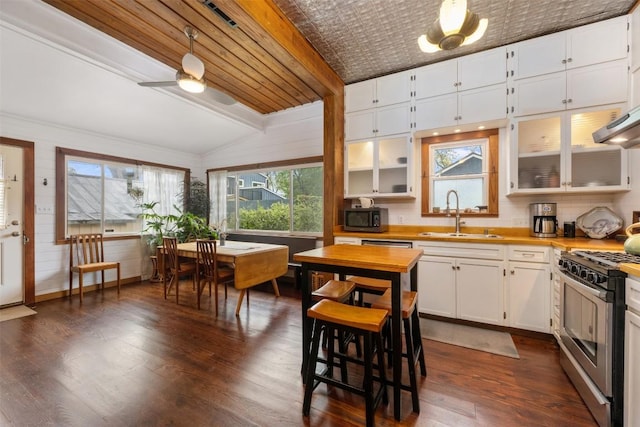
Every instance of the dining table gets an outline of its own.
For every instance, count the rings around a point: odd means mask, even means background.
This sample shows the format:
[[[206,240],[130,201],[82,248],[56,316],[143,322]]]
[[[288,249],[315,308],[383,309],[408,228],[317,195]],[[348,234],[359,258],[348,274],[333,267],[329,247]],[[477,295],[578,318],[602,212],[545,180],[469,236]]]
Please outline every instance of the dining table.
[[[228,264],[234,268],[234,287],[241,291],[238,297],[235,314],[238,315],[246,292],[249,288],[271,281],[275,294],[279,297],[279,290],[276,279],[288,273],[289,248],[285,245],[234,241],[226,240],[222,246],[219,240],[216,249],[217,262]],[[178,256],[190,258],[197,258],[197,246],[195,241],[177,244]]]
[[[302,366],[301,370],[303,377],[308,365],[311,340],[312,322],[307,315],[307,311],[312,304],[312,280],[311,276],[313,272],[323,272],[337,274],[340,280],[345,280],[348,275],[354,275],[389,280],[391,284],[392,301],[391,324],[392,329],[393,377],[392,385],[393,391],[394,416],[397,421],[401,419],[402,344],[401,333],[402,321],[401,317],[402,273],[409,273],[411,291],[417,291],[418,269],[418,262],[424,251],[416,249],[382,246],[365,246],[342,244],[326,246],[293,254],[293,260],[301,264],[301,275],[302,341]]]

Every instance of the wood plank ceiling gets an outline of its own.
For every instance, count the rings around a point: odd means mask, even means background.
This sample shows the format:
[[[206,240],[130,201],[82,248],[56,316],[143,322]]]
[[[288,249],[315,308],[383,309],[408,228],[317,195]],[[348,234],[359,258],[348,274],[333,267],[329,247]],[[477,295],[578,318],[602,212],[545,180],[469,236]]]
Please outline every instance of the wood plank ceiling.
[[[188,25],[198,30],[199,35],[194,44],[194,54],[205,63],[205,78],[208,85],[229,95],[239,102],[262,114],[270,113],[320,100],[330,95],[342,96],[344,83],[293,25],[270,0],[215,0],[215,5],[238,25],[233,27],[211,10],[210,0],[166,0],[144,1],[118,0],[43,0],[49,4],[173,68],[180,69],[182,57],[189,51],[189,41],[182,30]]]

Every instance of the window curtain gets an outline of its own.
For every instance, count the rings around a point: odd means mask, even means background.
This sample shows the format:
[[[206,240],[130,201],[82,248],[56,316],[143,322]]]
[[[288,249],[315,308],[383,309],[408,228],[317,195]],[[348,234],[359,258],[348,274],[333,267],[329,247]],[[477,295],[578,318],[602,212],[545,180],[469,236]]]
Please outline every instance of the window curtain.
[[[209,188],[210,210],[209,224],[224,231],[226,230],[227,206],[227,171],[209,172]]]
[[[183,184],[185,177],[184,171],[165,169],[147,166],[142,166],[143,187],[144,191],[143,198],[144,203],[158,202],[154,210],[160,215],[179,214],[175,206],[178,202],[178,197],[181,193],[183,189]]]

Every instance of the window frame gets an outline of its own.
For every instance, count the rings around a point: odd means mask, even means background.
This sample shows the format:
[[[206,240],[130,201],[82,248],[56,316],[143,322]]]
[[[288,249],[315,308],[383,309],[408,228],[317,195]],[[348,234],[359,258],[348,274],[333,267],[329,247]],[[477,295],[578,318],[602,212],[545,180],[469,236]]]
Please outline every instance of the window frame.
[[[237,175],[241,173],[261,172],[265,171],[282,170],[286,169],[290,170],[299,168],[310,167],[314,164],[323,168],[324,173],[324,163],[323,156],[314,156],[310,157],[279,161],[259,163],[209,169],[206,171],[207,177],[207,184],[209,184],[209,174],[213,172],[225,171],[229,174]],[[258,234],[281,235],[297,235],[323,237],[324,230],[317,232],[311,232],[295,231],[291,230],[293,222],[293,200],[289,200],[289,205],[291,214],[290,221],[289,230],[284,231],[272,230],[249,230],[234,228],[226,231],[240,234]],[[236,192],[240,187],[238,182],[244,181],[237,177],[236,182]],[[236,204],[236,216],[237,214],[237,202]],[[324,229],[324,219],[322,223]],[[236,202],[237,200],[237,192],[236,194]]]
[[[434,136],[421,138],[421,217],[442,217],[446,216],[446,212],[435,213],[430,211],[431,178],[429,174],[430,162],[430,145],[437,144],[454,143],[468,140],[487,139],[488,152],[487,167],[488,184],[487,191],[487,212],[464,212],[465,216],[484,217],[497,217],[499,214],[499,205],[498,201],[499,197],[499,129],[486,130]]]
[[[89,161],[110,162],[129,164],[135,166],[146,166],[163,168],[181,171],[185,174],[183,193],[188,195],[190,183],[191,173],[189,168],[180,167],[115,156],[60,147],[56,147],[56,177],[55,200],[56,205],[55,214],[55,244],[64,244],[69,243],[69,239],[66,234],[67,210],[67,184],[66,180],[67,164],[67,157],[71,157],[85,159]],[[140,233],[133,234],[123,234],[111,236],[105,235],[104,240],[111,240],[140,239]]]

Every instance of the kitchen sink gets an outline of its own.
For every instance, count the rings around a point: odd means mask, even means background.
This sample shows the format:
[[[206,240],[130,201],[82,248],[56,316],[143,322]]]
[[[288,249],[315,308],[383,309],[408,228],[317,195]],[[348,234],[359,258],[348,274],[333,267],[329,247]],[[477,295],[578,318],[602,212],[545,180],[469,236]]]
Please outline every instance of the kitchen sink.
[[[476,238],[480,239],[482,238],[495,239],[499,239],[504,237],[496,234],[470,233],[466,233],[444,232],[422,232],[417,235],[423,237],[446,238]]]

